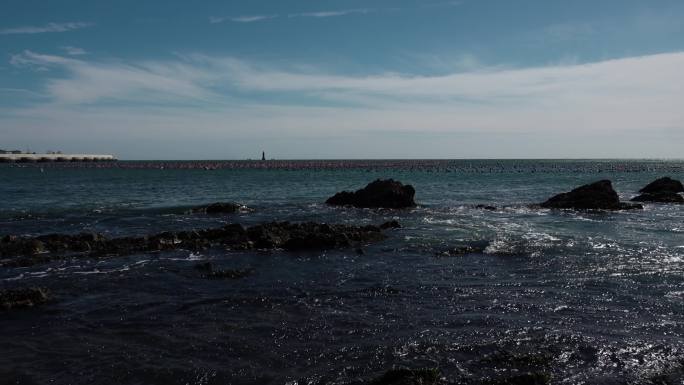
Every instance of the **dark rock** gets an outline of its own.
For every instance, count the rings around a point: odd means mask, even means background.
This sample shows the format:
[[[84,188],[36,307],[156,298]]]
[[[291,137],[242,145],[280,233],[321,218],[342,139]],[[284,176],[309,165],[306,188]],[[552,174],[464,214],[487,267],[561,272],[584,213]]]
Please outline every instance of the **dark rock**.
[[[25,289],[16,289],[0,290],[0,308],[7,310],[30,307],[45,303],[51,298],[48,290],[43,288],[27,288]]]
[[[683,197],[677,193],[684,192],[684,187],[680,181],[667,177],[663,177],[652,182],[640,190],[642,194],[636,197],[631,199],[632,201],[643,202],[672,203],[684,203],[684,197]]]
[[[634,205],[620,202],[618,195],[614,190],[609,180],[602,180],[590,184],[581,186],[569,192],[558,194],[539,205],[544,208],[566,209],[585,210],[613,210],[636,209],[643,208],[639,205]]]
[[[235,213],[248,209],[241,205],[235,203],[229,202],[217,202],[206,206],[198,207],[191,210],[195,213],[218,214]]]
[[[443,383],[440,377],[439,371],[436,369],[395,369],[387,372],[380,377],[370,382],[369,385],[435,385]]]
[[[249,269],[244,270],[228,269],[221,269],[219,270],[214,270],[205,275],[206,277],[212,279],[237,279],[244,278],[252,274],[253,274],[253,270]]]
[[[212,279],[237,279],[246,277],[252,274],[254,270],[250,269],[239,270],[237,269],[215,269],[214,265],[210,262],[205,262],[203,263],[199,263],[194,267],[198,270],[205,271],[204,277]]]
[[[392,229],[401,228],[401,226],[398,221],[394,220],[391,220],[380,225],[379,227],[384,230],[387,229]]]
[[[669,193],[679,193],[684,192],[684,185],[680,181],[673,179],[669,177],[664,177],[654,181],[650,183],[638,192],[648,194]]]
[[[479,204],[475,206],[477,209],[481,209],[491,211],[495,211],[498,209],[494,206],[487,205],[481,204]]]
[[[202,263],[197,263],[194,267],[195,269],[205,271],[212,271],[213,269],[213,264],[210,262],[200,262]]]
[[[679,194],[671,192],[662,192],[658,193],[645,193],[631,199],[631,201],[642,202],[670,203],[684,203],[684,197]]]
[[[218,228],[211,228],[197,231],[165,232],[149,236],[108,239],[98,234],[61,235],[56,233],[35,238],[22,238],[8,235],[0,240],[0,266],[28,266],[53,260],[59,257],[108,257],[178,249],[198,250],[216,246],[222,246],[232,250],[269,249],[302,250],[319,250],[348,247],[358,247],[362,244],[380,241],[386,237],[378,226],[330,225],[310,222],[304,223],[274,222],[250,227],[246,229],[238,224],[231,224]],[[384,227],[397,227],[399,223],[395,221]]]
[[[415,189],[410,185],[404,185],[400,182],[392,179],[384,180],[377,180],[372,182],[362,189],[352,192],[344,191],[336,194],[325,202],[330,205],[343,206],[352,206],[360,208],[404,208],[417,206],[414,201]]]

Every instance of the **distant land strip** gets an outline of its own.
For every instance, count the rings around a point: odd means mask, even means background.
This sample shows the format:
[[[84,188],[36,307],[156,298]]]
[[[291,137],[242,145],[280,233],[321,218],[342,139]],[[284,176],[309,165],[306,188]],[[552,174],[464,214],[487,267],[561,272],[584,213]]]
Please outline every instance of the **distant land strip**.
[[[341,170],[356,169],[362,171],[380,171],[385,170],[408,171],[479,173],[525,173],[529,172],[546,173],[613,173],[636,172],[660,172],[679,173],[684,172],[684,161],[670,160],[497,160],[292,160],[208,160],[186,161],[106,161],[96,161],[80,159],[78,155],[72,161],[62,162],[34,162],[0,163],[0,167],[29,168],[70,168],[133,169],[172,170],[197,170],[204,171],[227,170]]]

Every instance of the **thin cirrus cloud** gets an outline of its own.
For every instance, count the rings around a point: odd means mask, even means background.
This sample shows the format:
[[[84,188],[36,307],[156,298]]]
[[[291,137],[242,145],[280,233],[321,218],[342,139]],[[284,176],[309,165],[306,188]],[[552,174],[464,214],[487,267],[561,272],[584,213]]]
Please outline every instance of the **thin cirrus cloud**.
[[[353,14],[366,14],[372,11],[369,9],[347,9],[349,10],[328,11],[306,12],[289,14],[288,16],[289,18],[302,17],[306,17],[321,18],[343,16]]]
[[[90,27],[94,25],[94,23],[88,22],[78,22],[56,23],[52,22],[42,26],[25,26],[0,30],[0,35],[21,34],[55,33],[71,31]]]
[[[75,56],[85,55],[87,52],[83,48],[71,46],[62,46],[61,49],[65,51],[68,55]]]
[[[321,18],[336,17],[354,14],[367,14],[374,11],[370,9],[349,9],[345,10],[340,10],[320,11],[295,13],[287,14],[287,18]],[[216,16],[209,17],[209,22],[212,24],[222,23],[226,21],[230,21],[240,23],[249,23],[279,18],[283,16],[277,14],[270,14],[266,15],[244,15],[236,17],[214,17]]]

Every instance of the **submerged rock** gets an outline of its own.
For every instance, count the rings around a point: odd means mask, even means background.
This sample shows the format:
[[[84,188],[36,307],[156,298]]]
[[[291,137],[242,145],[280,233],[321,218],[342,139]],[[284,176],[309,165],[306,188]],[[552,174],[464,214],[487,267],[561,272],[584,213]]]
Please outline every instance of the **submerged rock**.
[[[684,187],[680,181],[667,177],[663,177],[652,182],[640,190],[642,194],[631,199],[632,201],[643,202],[672,203],[684,203],[684,197],[678,193],[684,192]]]
[[[436,255],[438,257],[460,257],[465,256],[471,254],[483,254],[488,244],[488,241],[480,244],[466,245],[461,245],[453,247],[449,249],[437,252]]]
[[[248,209],[245,206],[230,202],[217,202],[209,205],[195,208],[191,209],[193,213],[220,214],[235,213]]]
[[[497,207],[489,205],[481,204],[479,204],[475,206],[475,208],[490,211],[496,211],[497,209]]]
[[[386,238],[381,230],[399,226],[397,221],[379,226],[368,225],[364,226],[341,225],[309,222],[302,223],[274,222],[253,226],[246,229],[238,224],[230,224],[219,228],[174,232],[165,232],[149,236],[108,239],[100,234],[80,234],[74,235],[54,234],[32,238],[5,236],[0,242],[0,265],[13,267],[26,266],[50,261],[57,258],[82,256],[95,257],[108,257],[177,249],[198,250],[216,246],[222,246],[230,250],[273,249],[296,250],[318,250],[351,247],[358,247],[363,244],[380,241]]]
[[[196,269],[201,270],[205,272],[204,277],[212,279],[237,279],[247,277],[253,273],[253,269],[216,269],[211,262],[207,262],[203,263],[200,263],[195,266]]]
[[[51,298],[48,290],[43,288],[27,288],[25,289],[12,289],[0,290],[0,309],[10,310],[13,309],[31,307],[45,303]]]
[[[392,229],[401,228],[401,226],[399,222],[395,220],[391,220],[384,223],[379,226],[381,230],[382,229]]]
[[[405,208],[417,206],[414,201],[415,189],[410,185],[405,185],[398,181],[392,179],[382,180],[378,179],[365,187],[354,192],[344,191],[338,193],[326,200],[326,204],[340,206],[352,206],[360,208]]]
[[[642,205],[636,205],[620,202],[618,195],[612,187],[612,183],[608,180],[603,180],[593,183],[581,186],[569,192],[559,194],[552,197],[539,205],[544,208],[567,209],[584,210],[612,210],[641,209]]]

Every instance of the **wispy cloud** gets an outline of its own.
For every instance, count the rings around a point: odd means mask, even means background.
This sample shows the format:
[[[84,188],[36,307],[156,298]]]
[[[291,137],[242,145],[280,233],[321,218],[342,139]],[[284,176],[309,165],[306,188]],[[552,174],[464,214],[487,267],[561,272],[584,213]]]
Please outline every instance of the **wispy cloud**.
[[[208,21],[212,24],[223,23],[221,22],[230,21],[240,23],[249,23],[267,20],[277,18],[280,16],[272,13],[271,15],[246,15],[235,17],[210,17]]]
[[[27,26],[5,29],[0,30],[0,35],[17,34],[27,34],[48,33],[65,32],[90,27],[95,23],[85,22],[68,22],[66,23],[51,23],[41,26]]]
[[[298,17],[308,17],[321,18],[342,16],[346,15],[355,14],[367,14],[373,11],[369,9],[348,9],[346,10],[318,11],[314,12],[310,12],[296,13],[290,14],[287,16],[291,18]]]
[[[354,14],[367,14],[375,11],[371,9],[348,9],[344,10],[338,10],[318,11],[295,13],[287,14],[287,18],[321,18],[336,17]],[[278,14],[265,14],[261,15],[244,15],[236,17],[221,17],[213,16],[209,17],[209,21],[212,25],[229,21],[240,23],[249,23],[268,20],[283,17],[285,17]]]
[[[68,55],[76,56],[85,55],[87,52],[83,49],[78,47],[70,46],[62,46],[61,49],[65,51]]]
[[[42,70],[56,67],[67,72],[67,77],[49,79],[46,84],[46,93],[56,104],[85,104],[111,100],[132,101],[141,101],[153,104],[179,100],[190,103],[194,100],[206,100],[211,97],[215,97],[206,85],[207,81],[213,79],[213,75],[198,68],[191,67],[181,63],[166,63],[146,62],[125,64],[119,63],[95,63],[60,56],[40,54],[27,50],[20,54],[12,55],[10,63],[16,67]]]

